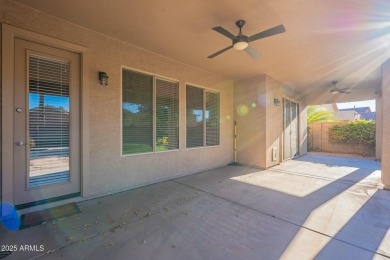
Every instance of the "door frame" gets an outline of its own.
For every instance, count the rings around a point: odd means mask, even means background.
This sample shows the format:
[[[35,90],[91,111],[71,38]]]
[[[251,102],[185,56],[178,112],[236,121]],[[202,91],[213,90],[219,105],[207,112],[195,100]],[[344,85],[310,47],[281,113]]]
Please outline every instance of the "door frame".
[[[3,23],[2,28],[2,88],[1,92],[2,98],[1,110],[2,116],[2,139],[1,149],[2,153],[1,158],[1,201],[14,204],[14,194],[13,161],[14,163],[13,152],[15,146],[13,142],[14,110],[14,54],[15,38],[17,38],[63,50],[80,54],[80,112],[80,162],[80,193],[82,197],[88,195],[87,184],[89,177],[89,123],[88,106],[89,102],[88,73],[89,62],[88,53],[88,49],[85,47],[22,29]]]
[[[300,156],[301,152],[301,147],[300,143],[301,137],[300,135],[301,131],[300,129],[301,125],[300,119],[301,121],[300,114],[300,110],[301,104],[296,100],[292,98],[288,97],[283,97],[283,105],[282,112],[283,110],[282,121],[283,121],[282,125],[282,147],[280,155],[281,155],[282,161],[290,160]],[[295,156],[290,158],[284,158],[284,150],[285,142],[284,144],[285,126],[285,104],[286,100],[288,100],[297,104],[297,154],[299,154]]]

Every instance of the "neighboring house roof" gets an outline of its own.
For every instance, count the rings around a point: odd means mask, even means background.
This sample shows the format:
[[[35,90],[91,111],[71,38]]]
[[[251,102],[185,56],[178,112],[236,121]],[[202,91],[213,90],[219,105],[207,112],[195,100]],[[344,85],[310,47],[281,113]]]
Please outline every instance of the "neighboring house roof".
[[[354,111],[360,114],[368,112],[372,112],[371,111],[370,107],[361,107],[357,108],[353,108],[339,109],[339,111]]]
[[[362,118],[364,118],[366,120],[376,120],[376,112],[364,112],[366,113],[361,113]]]

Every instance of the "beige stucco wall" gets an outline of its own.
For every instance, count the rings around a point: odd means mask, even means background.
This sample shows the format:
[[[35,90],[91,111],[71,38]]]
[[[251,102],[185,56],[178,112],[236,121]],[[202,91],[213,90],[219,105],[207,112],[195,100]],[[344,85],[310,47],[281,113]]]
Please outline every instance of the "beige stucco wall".
[[[233,161],[233,82],[223,77],[201,70],[89,30],[85,29],[52,16],[7,0],[0,0],[0,6],[2,13],[0,22],[83,46],[88,48],[87,52],[89,59],[86,75],[89,79],[89,103],[87,107],[83,106],[89,116],[89,171],[88,178],[83,179],[83,196],[87,196],[108,193],[142,185],[225,165]],[[178,80],[180,85],[180,141],[179,145],[180,151],[158,153],[143,155],[121,156],[121,77],[121,66],[132,68]],[[185,146],[185,83],[190,83],[220,91],[221,109],[221,134],[219,146],[187,150]],[[109,85],[105,87],[99,85],[97,78],[98,71],[105,71],[109,76]]]
[[[283,147],[283,97],[298,103],[300,108],[299,120],[299,149],[300,155],[307,154],[307,139],[306,106],[302,103],[290,96],[288,91],[283,84],[279,82],[267,75],[263,75],[249,79],[234,82],[234,106],[235,108],[234,119],[237,123],[237,161],[242,164],[263,168],[268,168],[278,164],[282,161]],[[278,149],[276,161],[272,161],[272,150],[275,146]],[[280,100],[280,106],[274,106],[274,97]]]
[[[242,164],[263,168],[266,168],[266,159],[265,155],[266,149],[266,107],[267,103],[266,90],[266,76],[264,75],[253,78],[234,82],[234,119],[237,123],[237,161]]]
[[[267,75],[266,80],[267,97],[266,114],[266,168],[279,164],[282,160],[282,156],[283,130],[283,99],[285,96],[283,93],[283,85],[279,82]],[[277,156],[276,160],[272,161],[272,148],[277,147]],[[279,106],[274,106],[274,98],[278,98],[280,102]]]
[[[384,138],[390,135],[390,117],[383,116],[384,115],[390,115],[390,61],[389,61],[383,65],[382,95],[382,136],[381,135],[382,146],[381,158],[382,168],[382,181],[387,189],[390,189],[390,149],[386,149],[390,146],[390,138]]]
[[[299,155],[307,154],[307,110],[305,105],[302,100],[298,100],[292,95],[295,93],[287,88],[280,82],[267,75],[266,79],[267,93],[267,112],[266,110],[267,118],[266,120],[267,124],[267,131],[266,156],[267,168],[279,164],[283,159],[283,99],[288,99],[295,102],[299,105],[299,113],[298,132],[299,144],[298,142]],[[272,147],[278,147],[279,152],[275,161],[272,161]],[[280,106],[274,106],[274,98],[278,98],[280,101]]]

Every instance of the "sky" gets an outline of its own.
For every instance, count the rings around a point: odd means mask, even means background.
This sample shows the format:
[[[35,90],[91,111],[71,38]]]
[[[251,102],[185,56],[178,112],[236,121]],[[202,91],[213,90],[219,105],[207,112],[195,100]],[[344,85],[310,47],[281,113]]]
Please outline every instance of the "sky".
[[[52,106],[57,108],[61,108],[61,107],[69,111],[69,97],[65,97],[50,95],[45,95],[44,104],[44,106]],[[39,105],[39,94],[31,93],[29,93],[29,109],[40,106]]]
[[[375,112],[375,100],[366,100],[368,101],[351,102],[341,103],[337,103],[338,108],[341,109],[349,108],[360,107],[370,107],[372,112]]]

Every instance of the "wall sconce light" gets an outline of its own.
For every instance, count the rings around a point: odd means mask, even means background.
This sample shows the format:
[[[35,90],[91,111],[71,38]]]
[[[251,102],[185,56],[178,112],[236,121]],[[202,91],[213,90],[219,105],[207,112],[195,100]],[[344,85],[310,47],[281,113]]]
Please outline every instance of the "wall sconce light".
[[[275,106],[279,106],[280,104],[280,100],[278,98],[274,98],[274,104]]]
[[[99,72],[99,80],[100,84],[104,86],[108,85],[108,78],[109,78],[105,72]]]

